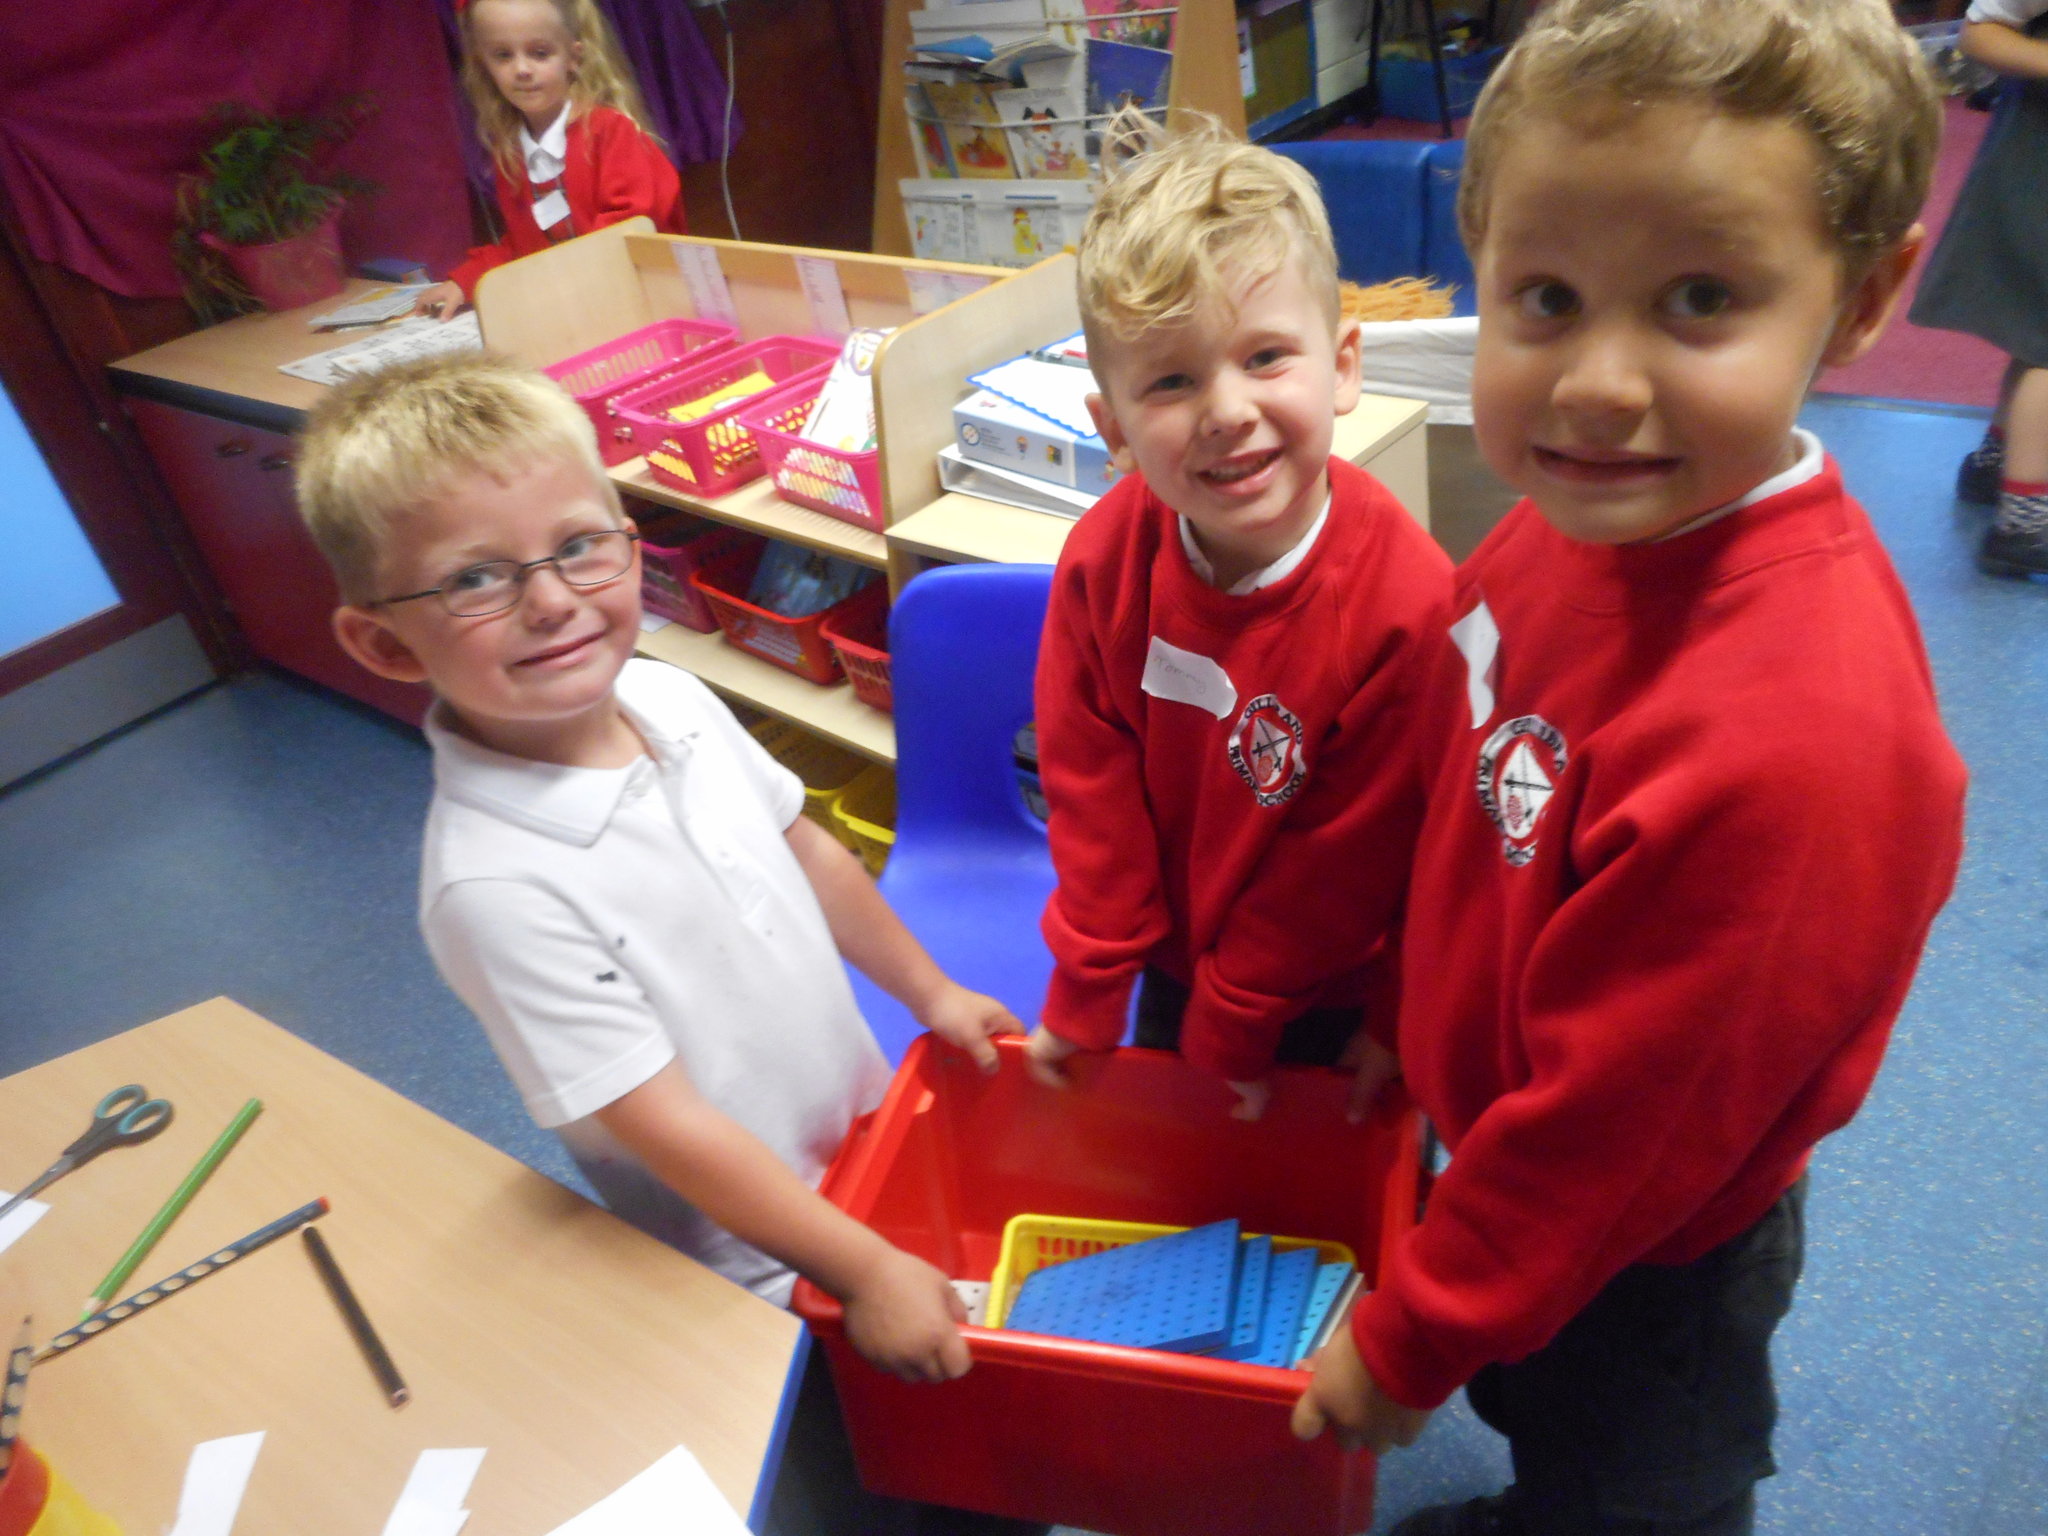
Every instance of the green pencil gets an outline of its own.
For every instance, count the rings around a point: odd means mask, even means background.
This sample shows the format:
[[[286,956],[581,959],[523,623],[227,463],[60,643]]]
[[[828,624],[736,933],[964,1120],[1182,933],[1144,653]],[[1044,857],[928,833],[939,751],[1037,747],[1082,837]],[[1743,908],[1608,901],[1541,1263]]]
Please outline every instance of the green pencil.
[[[128,1279],[264,1107],[258,1098],[247,1101],[88,1298],[80,1318],[82,1322],[104,1308]]]

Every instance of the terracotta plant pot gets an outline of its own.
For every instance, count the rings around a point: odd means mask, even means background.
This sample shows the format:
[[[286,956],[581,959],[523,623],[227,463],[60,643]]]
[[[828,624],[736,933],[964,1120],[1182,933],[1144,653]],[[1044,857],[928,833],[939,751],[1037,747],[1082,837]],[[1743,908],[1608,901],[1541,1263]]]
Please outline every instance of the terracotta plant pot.
[[[342,291],[347,281],[339,243],[339,206],[316,227],[285,240],[260,245],[242,246],[229,244],[204,231],[198,239],[219,254],[266,308],[277,312],[313,303]]]

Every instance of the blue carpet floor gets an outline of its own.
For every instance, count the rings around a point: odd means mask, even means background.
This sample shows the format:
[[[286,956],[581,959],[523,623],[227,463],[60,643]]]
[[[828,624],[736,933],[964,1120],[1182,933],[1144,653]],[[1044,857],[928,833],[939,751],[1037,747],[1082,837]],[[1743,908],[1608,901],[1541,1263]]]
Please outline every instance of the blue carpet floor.
[[[1824,398],[1806,412],[1875,518],[1921,613],[1950,729],[1972,769],[1969,852],[1872,1099],[1856,1122],[1822,1147],[1814,1169],[1808,1273],[1779,1340],[1781,1474],[1762,1488],[1759,1530],[1783,1536],[2039,1536],[2048,1529],[2048,1044],[2042,1025],[2048,953],[2048,846],[2037,811],[2048,748],[2048,585],[1990,581],[1969,563],[1982,516],[1951,502],[1954,463],[1982,431],[1982,417]],[[546,1173],[576,1182],[552,1138],[530,1126],[477,1028],[431,972],[412,919],[418,828],[427,792],[427,756],[416,735],[309,686],[258,673],[209,690],[0,795],[0,1073],[10,1072],[220,992],[232,996]],[[1508,1473],[1502,1445],[1455,1400],[1414,1448],[1382,1464],[1379,1528],[1429,1502],[1492,1491]]]

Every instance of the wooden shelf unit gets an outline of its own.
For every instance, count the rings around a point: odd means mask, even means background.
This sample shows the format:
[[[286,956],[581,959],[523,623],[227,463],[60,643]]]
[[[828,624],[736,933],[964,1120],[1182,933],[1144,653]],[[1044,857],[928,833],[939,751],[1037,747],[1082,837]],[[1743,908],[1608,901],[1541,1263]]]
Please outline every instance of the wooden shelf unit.
[[[897,256],[821,251],[662,235],[626,226],[587,236],[486,274],[477,299],[490,346],[537,365],[552,363],[663,319],[697,314],[673,248],[693,244],[716,250],[744,338],[815,331],[798,261],[823,258],[834,265],[853,324],[894,328],[877,353],[874,373],[885,528],[879,533],[781,501],[766,477],[713,499],[664,486],[638,458],[614,467],[610,477],[622,493],[887,570],[892,591],[935,562],[1055,562],[1072,521],[941,490],[937,452],[954,438],[951,412],[968,374],[1080,329],[1074,260],[1065,254],[1020,271],[960,266]],[[719,691],[881,762],[894,762],[891,718],[855,700],[848,687],[820,688],[708,636],[672,626],[644,637],[642,652],[688,668]],[[1428,493],[1423,404],[1370,395],[1337,423],[1333,452],[1369,467],[1428,526]],[[908,272],[918,269],[986,277],[989,285],[921,316],[914,313]]]

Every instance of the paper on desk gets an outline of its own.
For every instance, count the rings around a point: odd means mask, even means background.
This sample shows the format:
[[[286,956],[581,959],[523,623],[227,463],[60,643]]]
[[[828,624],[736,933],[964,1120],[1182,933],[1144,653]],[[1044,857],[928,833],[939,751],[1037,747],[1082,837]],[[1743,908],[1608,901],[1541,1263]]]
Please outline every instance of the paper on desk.
[[[421,1451],[383,1531],[383,1536],[455,1536],[469,1513],[462,1506],[487,1450],[483,1448],[431,1449]]]
[[[678,1446],[638,1476],[553,1531],[550,1536],[748,1536],[747,1529],[688,1448]]]
[[[228,1536],[266,1433],[259,1431],[200,1443],[192,1452],[180,1497],[177,1518],[169,1536]]]
[[[4,1252],[33,1226],[50,1209],[46,1203],[32,1198],[23,1201],[0,1220],[0,1252]],[[13,1197],[12,1192],[0,1190],[0,1204]]]
[[[446,322],[426,316],[402,322],[327,351],[280,365],[279,371],[317,384],[332,385],[355,374],[372,373],[397,363],[446,354],[479,352],[483,348],[479,320],[473,311]]]

